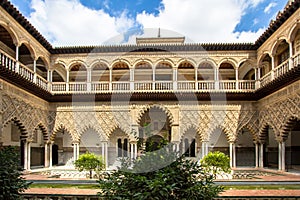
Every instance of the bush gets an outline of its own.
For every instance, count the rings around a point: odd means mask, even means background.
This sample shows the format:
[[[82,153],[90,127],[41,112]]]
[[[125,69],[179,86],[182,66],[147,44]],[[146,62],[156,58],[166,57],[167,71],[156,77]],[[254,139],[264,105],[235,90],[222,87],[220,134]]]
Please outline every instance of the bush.
[[[82,171],[84,170],[89,171],[89,176],[91,180],[92,177],[92,172],[95,171],[100,171],[104,169],[105,168],[105,164],[104,164],[102,156],[96,156],[95,154],[91,153],[86,153],[79,156],[78,160],[76,160],[74,164],[75,164],[76,169],[80,170],[78,171]]]
[[[12,147],[6,147],[0,150],[0,199],[10,200],[14,200],[21,199],[20,193],[22,192],[29,187],[30,183],[27,183],[25,179],[21,177],[23,169],[20,165],[20,157],[18,152],[17,152],[16,148]]]
[[[208,172],[212,173],[215,178],[216,178],[217,174],[219,174],[223,172],[228,173],[231,171],[230,164],[230,158],[222,152],[217,151],[215,152],[210,152],[205,156],[202,158],[201,163]]]
[[[165,148],[158,151],[148,152],[132,163],[123,161],[120,169],[111,173],[106,173],[105,177],[99,181],[102,192],[98,194],[106,199],[136,199],[140,200],[163,199],[170,199],[174,200],[185,199],[200,199],[209,200],[217,196],[217,194],[223,190],[222,186],[215,185],[213,182],[213,177],[203,171],[201,166],[194,161],[184,159],[183,157],[178,157],[176,153],[173,152],[169,149]]]

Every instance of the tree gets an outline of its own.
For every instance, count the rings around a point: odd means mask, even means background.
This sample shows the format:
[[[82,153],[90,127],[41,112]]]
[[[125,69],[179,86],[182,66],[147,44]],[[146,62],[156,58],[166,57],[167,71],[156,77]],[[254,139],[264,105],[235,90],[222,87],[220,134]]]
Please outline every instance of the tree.
[[[209,174],[204,172],[201,166],[197,162],[185,159],[185,158],[172,151],[172,146],[169,148],[165,148],[152,152],[147,152],[132,163],[124,161],[122,162],[122,166],[118,170],[111,173],[106,173],[103,179],[98,181],[102,190],[99,194],[106,199],[136,199],[140,200],[163,199],[170,199],[174,200],[185,199],[199,199],[210,200],[217,196],[217,194],[223,190],[222,186],[213,184],[213,177]]]
[[[76,160],[74,164],[75,164],[76,169],[80,170],[78,171],[82,171],[84,170],[89,171],[90,180],[92,177],[92,172],[95,171],[100,171],[104,169],[105,168],[105,164],[104,164],[102,156],[96,156],[95,154],[91,153],[87,152],[89,153],[87,153],[80,155],[78,160]]]
[[[0,199],[11,200],[21,199],[21,197],[20,193],[22,192],[29,187],[30,183],[27,183],[25,179],[21,177],[23,169],[20,165],[20,156],[16,148],[10,146],[8,147],[4,147],[4,148],[0,150]]]
[[[215,178],[216,178],[217,174],[219,174],[223,172],[228,173],[231,171],[230,164],[230,159],[228,156],[221,152],[217,151],[213,152],[209,152],[206,156],[204,156],[200,162],[204,166],[207,171],[212,173]]]

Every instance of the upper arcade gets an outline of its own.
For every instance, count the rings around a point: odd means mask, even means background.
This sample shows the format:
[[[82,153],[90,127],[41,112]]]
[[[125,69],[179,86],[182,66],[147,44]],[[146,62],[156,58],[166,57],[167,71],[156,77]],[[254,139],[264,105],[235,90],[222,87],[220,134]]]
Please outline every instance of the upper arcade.
[[[185,37],[173,37],[141,38],[136,39],[136,45],[93,46],[89,47],[66,47],[54,48],[19,12],[9,1],[5,0],[0,3],[0,58],[1,70],[0,77],[15,83],[23,80],[31,83],[52,95],[61,95],[77,93],[84,94],[128,93],[161,93],[188,92],[205,93],[209,92],[254,93],[276,81],[284,79],[287,83],[297,79],[289,74],[298,70],[300,61],[300,12],[299,8],[300,0],[289,1],[283,11],[278,14],[276,20],[271,22],[269,27],[254,44],[184,44]]]

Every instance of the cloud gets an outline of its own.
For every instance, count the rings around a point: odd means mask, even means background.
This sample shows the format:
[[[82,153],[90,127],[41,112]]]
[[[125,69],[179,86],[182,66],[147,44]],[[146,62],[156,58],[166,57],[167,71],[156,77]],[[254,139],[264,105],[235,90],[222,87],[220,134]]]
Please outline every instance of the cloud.
[[[119,17],[113,17],[101,10],[93,10],[85,7],[76,0],[32,0],[32,9],[35,11],[30,14],[29,19],[48,40],[54,45],[95,45],[100,44],[104,41],[124,31],[126,26],[130,26],[133,24],[132,20],[126,18],[126,14]]]
[[[119,15],[112,16],[103,10],[97,10],[88,8],[84,6],[77,0],[32,0],[31,7],[33,11],[29,16],[29,20],[54,46],[97,45],[110,41],[129,42],[134,42],[134,36],[147,32],[140,29],[155,28],[156,31],[158,27],[180,33],[179,36],[184,35],[189,42],[254,42],[258,37],[262,31],[252,32],[236,32],[235,28],[240,22],[244,12],[249,8],[258,5],[265,0],[166,0],[162,0],[158,14],[150,14],[145,11],[138,13],[135,18],[128,14],[128,10],[120,11]],[[154,33],[153,37],[157,37],[157,33]],[[140,30],[135,31],[131,31],[136,28]],[[108,3],[108,0],[103,1]]]
[[[256,5],[259,1],[247,1],[225,0],[201,0],[203,1],[195,0],[163,0],[164,8],[157,16],[144,12],[137,15],[137,21],[147,27],[157,27],[159,26],[166,29],[175,30],[188,37],[193,41],[200,42],[246,42],[245,39],[248,38],[251,43],[256,40],[259,32],[249,32],[237,33],[233,31],[240,21],[246,7]]]
[[[273,2],[270,3],[270,5],[269,3],[267,7],[265,7],[264,12],[265,13],[269,14],[271,11],[271,9],[277,5],[277,3]]]

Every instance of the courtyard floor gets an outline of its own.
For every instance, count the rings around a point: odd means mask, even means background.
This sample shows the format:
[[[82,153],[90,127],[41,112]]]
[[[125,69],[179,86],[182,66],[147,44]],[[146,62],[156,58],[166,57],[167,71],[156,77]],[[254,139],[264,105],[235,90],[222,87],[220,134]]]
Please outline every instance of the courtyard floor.
[[[233,184],[233,185],[246,184],[258,184],[267,182],[281,185],[290,184],[300,184],[300,173],[280,172],[272,170],[274,171],[267,171],[272,173],[263,174],[260,176],[256,176],[250,179],[243,179],[221,180],[217,180],[218,184],[222,184],[224,181],[224,185]],[[285,189],[280,189],[227,189],[219,195],[220,197],[224,196],[239,197],[247,196],[256,197],[263,196],[268,197],[278,196],[295,197],[300,197],[300,189]],[[94,189],[85,189],[63,188],[31,188],[27,190],[26,189],[25,193],[32,194],[47,194],[82,195],[95,195],[100,190]],[[26,180],[37,181],[47,180],[48,181],[56,181],[58,180],[63,181],[86,180],[88,179],[60,178],[50,178],[46,175],[42,175],[37,173],[29,173],[23,176]]]

